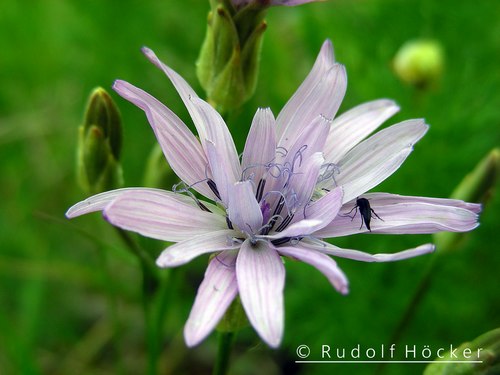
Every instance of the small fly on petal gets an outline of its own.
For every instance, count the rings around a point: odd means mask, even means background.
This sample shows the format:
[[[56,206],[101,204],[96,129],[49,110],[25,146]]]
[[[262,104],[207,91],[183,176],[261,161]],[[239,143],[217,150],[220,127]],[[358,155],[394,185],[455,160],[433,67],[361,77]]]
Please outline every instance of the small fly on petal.
[[[353,220],[357,214],[358,208],[360,213],[361,218],[361,222],[360,231],[363,225],[371,232],[370,221],[371,223],[372,214],[377,218],[383,221],[385,221],[376,214],[376,213],[371,207],[368,199],[364,198],[356,198],[356,205],[346,214],[341,216],[348,216]],[[350,217],[350,213],[355,209],[354,215]]]

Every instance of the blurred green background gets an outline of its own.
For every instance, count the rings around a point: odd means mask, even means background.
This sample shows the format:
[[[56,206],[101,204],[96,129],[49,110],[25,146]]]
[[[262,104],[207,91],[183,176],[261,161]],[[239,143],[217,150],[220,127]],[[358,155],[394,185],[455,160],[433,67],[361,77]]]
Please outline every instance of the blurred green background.
[[[0,374],[144,374],[146,355],[142,312],[140,269],[108,224],[97,214],[69,221],[63,215],[68,207],[84,197],[74,181],[76,135],[90,89],[99,85],[109,89],[115,78],[125,79],[151,92],[189,123],[187,112],[167,79],[140,54],[140,46],[147,45],[199,90],[194,65],[204,36],[208,2],[201,0],[125,1],[24,1],[1,1],[0,6],[0,368]],[[338,60],[346,65],[350,84],[340,112],[365,101],[385,97],[395,99],[403,109],[390,123],[423,116],[432,127],[400,170],[375,190],[402,194],[445,197],[490,149],[500,144],[500,5],[498,1],[337,0],[291,8],[273,8],[269,12],[257,93],[230,122],[240,150],[256,107],[269,105],[276,115],[309,71],[324,39],[332,38]],[[285,337],[281,348],[273,351],[261,344],[251,327],[239,332],[232,360],[233,374],[375,374],[376,365],[297,365],[295,350],[300,343],[311,346],[311,359],[320,359],[321,344],[348,348],[358,345],[377,348],[388,342],[431,257],[427,256],[398,263],[367,264],[341,259],[337,260],[350,279],[350,295],[339,296],[315,268],[296,262],[287,262]],[[442,259],[429,289],[399,343],[436,348],[462,343],[500,325],[500,297],[499,201],[497,193],[483,212],[480,227],[469,235],[463,247]],[[216,350],[215,333],[193,350],[186,349],[181,332],[207,261],[206,256],[172,271],[161,374],[210,374]],[[431,91],[419,92],[399,81],[390,67],[398,48],[408,40],[425,37],[441,42],[447,59],[441,83]],[[145,162],[155,141],[143,112],[112,93],[122,112],[124,124],[123,166],[127,186],[141,186]],[[359,235],[334,241],[340,246],[376,252],[392,252],[430,241],[430,236]],[[420,374],[425,365],[388,365],[380,374]],[[143,242],[157,254],[162,250],[161,242]]]

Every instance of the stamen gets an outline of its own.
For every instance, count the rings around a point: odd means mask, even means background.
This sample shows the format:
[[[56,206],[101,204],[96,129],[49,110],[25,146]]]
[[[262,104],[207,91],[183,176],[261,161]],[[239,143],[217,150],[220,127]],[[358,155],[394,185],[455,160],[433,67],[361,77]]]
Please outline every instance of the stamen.
[[[276,148],[276,154],[278,154],[284,157],[288,154],[288,150],[285,147],[279,146],[277,147]]]
[[[191,191],[188,189],[191,189],[194,184],[189,186],[185,184],[186,183],[182,181],[178,183],[173,185],[172,190],[175,193],[181,194],[182,193],[186,193],[189,197],[193,199],[200,209],[207,212],[211,212]],[[183,186],[180,189],[179,186]]]
[[[215,183],[212,179],[208,179],[207,182],[208,185],[212,191],[219,200],[221,200],[220,194]]]
[[[231,221],[227,215],[226,218],[226,222],[229,229],[234,229],[234,228]]]
[[[257,187],[256,192],[256,198],[257,202],[260,202],[262,198],[263,193],[266,182],[266,180],[264,179],[260,179],[260,180]]]
[[[294,216],[294,214],[289,214],[276,229],[275,231],[278,232],[280,232],[284,230],[289,224],[292,220]]]
[[[273,224],[279,219],[283,220],[283,217],[280,215],[275,215],[271,217],[267,223],[260,228],[257,232],[261,235],[267,235],[271,229]]]
[[[337,184],[335,178],[335,174],[340,174],[340,168],[334,163],[327,163],[322,165],[320,170],[324,169],[324,171],[320,173],[317,180],[317,184],[318,184],[327,180],[331,178],[336,186],[337,186]]]
[[[285,237],[280,239],[272,240],[271,242],[273,245],[278,246],[286,243],[290,241],[291,238],[289,237]]]

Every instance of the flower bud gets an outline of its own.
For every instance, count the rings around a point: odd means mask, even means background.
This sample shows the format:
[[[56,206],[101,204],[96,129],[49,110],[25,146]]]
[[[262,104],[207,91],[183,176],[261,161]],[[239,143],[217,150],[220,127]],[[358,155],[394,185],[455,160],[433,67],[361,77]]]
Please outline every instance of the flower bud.
[[[472,172],[465,176],[464,178],[452,193],[451,198],[472,202],[480,202],[484,204],[491,198],[500,170],[500,148],[495,148],[489,152],[488,155],[479,162]]]
[[[232,110],[240,106],[254,94],[258,73],[261,44],[266,25],[264,18],[268,5],[256,4],[251,3],[242,7],[237,7],[229,1],[219,0],[211,1],[212,9],[209,15],[206,36],[197,63],[197,74],[200,82],[207,94],[208,101],[222,113]]]
[[[82,189],[88,194],[94,194],[123,186],[122,170],[119,161],[122,141],[121,120],[119,111],[109,95],[101,88],[97,88],[91,93],[85,114],[83,125],[79,129],[77,167],[78,181]]]
[[[477,165],[470,173],[466,175],[452,193],[450,198],[471,202],[476,202],[486,204],[493,192],[500,170],[500,150],[495,148],[483,159]],[[465,233],[447,232],[440,232],[433,235],[438,250],[443,251],[452,250],[459,246],[461,241],[466,235]]]
[[[395,57],[393,63],[393,67],[396,74],[402,81],[421,89],[425,89],[434,86],[439,80],[442,74],[444,63],[444,53],[442,47],[438,42],[430,40],[416,40],[407,42],[400,48]]]
[[[500,366],[500,327],[482,335],[471,342],[464,343],[457,348],[453,348],[452,351],[446,353],[432,363],[427,366],[423,374],[426,375],[463,375],[492,374],[497,373]],[[474,363],[471,361],[479,361]],[[448,363],[443,362],[448,361]]]

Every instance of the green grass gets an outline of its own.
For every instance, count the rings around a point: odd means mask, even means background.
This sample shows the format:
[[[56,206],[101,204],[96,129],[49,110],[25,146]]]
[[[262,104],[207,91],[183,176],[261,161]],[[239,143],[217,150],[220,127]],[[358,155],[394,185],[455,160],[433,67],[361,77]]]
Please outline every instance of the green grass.
[[[187,113],[167,79],[139,53],[140,46],[147,45],[189,81],[201,95],[193,67],[204,36],[208,1],[58,1],[49,2],[5,1],[0,3],[0,152],[0,374],[143,374],[146,358],[140,291],[140,269],[113,231],[98,214],[68,222],[63,212],[82,197],[74,178],[76,136],[89,91],[99,85],[109,89],[115,78],[125,79],[151,92],[189,123]],[[261,71],[256,94],[229,123],[241,150],[255,107],[270,106],[276,115],[309,70],[325,37],[333,39],[337,59],[346,65],[350,83],[341,111],[365,101],[383,97],[395,99],[403,109],[392,122],[423,116],[432,127],[402,168],[376,190],[412,195],[446,197],[485,154],[500,143],[500,72],[498,65],[500,39],[499,2],[335,0],[292,8],[272,8],[267,16],[268,26],[263,47]],[[334,346],[377,346],[386,343],[419,281],[430,256],[398,263],[367,264],[338,260],[351,281],[349,296],[339,296],[318,271],[304,264],[287,261],[286,328],[283,346],[275,352],[264,347],[249,327],[238,334],[233,364],[235,374],[351,374],[374,374],[375,366],[294,365],[296,346],[307,343],[318,357],[322,343]],[[462,248],[444,258],[429,290],[400,342],[435,347],[462,343],[500,325],[498,226],[500,205],[498,190],[482,214],[481,224]],[[162,374],[208,374],[215,358],[215,334],[194,350],[186,349],[180,334],[208,258],[201,258],[172,273],[171,300],[166,317]],[[433,38],[443,44],[447,64],[440,85],[432,91],[418,94],[392,74],[391,60],[404,41],[421,37]],[[142,112],[113,93],[124,118],[123,165],[127,186],[140,186],[146,157],[156,141]],[[388,253],[429,241],[431,236],[373,236],[344,237],[335,242],[341,246]],[[419,374],[423,369],[422,365],[385,367],[385,374]],[[157,255],[163,244],[147,241],[146,245]]]

